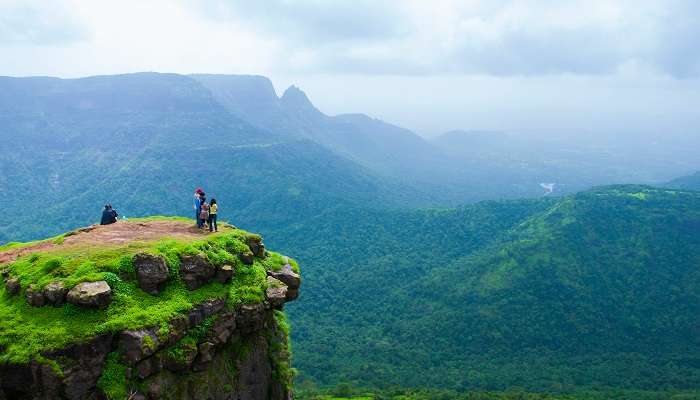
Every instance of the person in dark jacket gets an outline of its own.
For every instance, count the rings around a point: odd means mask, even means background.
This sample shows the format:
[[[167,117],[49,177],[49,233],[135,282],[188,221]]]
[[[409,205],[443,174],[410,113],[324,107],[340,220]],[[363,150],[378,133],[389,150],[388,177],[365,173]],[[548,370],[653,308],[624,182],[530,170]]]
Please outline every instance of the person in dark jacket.
[[[113,208],[111,204],[109,204],[109,207],[113,216],[113,222],[117,222],[118,218],[119,215],[118,215],[117,211]]]
[[[106,204],[104,208],[102,215],[100,224],[102,225],[106,225],[111,224],[117,222],[117,218],[118,214],[112,207],[110,204]]]

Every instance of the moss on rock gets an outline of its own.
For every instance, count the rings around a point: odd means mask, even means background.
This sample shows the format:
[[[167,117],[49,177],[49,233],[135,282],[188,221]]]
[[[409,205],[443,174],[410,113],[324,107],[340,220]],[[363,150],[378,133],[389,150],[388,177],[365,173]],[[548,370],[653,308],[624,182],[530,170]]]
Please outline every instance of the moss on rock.
[[[32,251],[34,244],[5,246],[0,252],[22,249],[20,256],[3,266],[5,283],[0,288],[0,364],[27,365],[38,360],[47,360],[44,355],[104,334],[117,335],[127,330],[152,329],[158,344],[149,335],[142,343],[150,349],[149,354],[160,350],[157,346],[172,345],[172,335],[180,334],[176,345],[163,351],[172,358],[189,358],[197,351],[197,346],[214,324],[215,317],[201,319],[183,336],[182,330],[173,330],[173,321],[193,320],[192,310],[208,301],[224,303],[223,311],[234,310],[242,305],[263,304],[267,287],[267,272],[281,269],[286,258],[267,250],[261,257],[255,256],[249,265],[238,260],[242,253],[250,253],[249,242],[261,243],[261,237],[226,225],[219,233],[151,237],[146,240],[131,240],[98,246],[88,240],[83,244],[75,238],[89,238],[90,230],[71,235],[61,235],[61,242],[54,240],[49,247],[44,240]],[[104,308],[87,308],[53,299],[51,305],[37,306],[26,303],[27,294],[42,293],[46,287],[54,296],[56,286],[67,292],[81,283],[103,281],[111,287],[112,301]],[[108,356],[98,385],[109,398],[125,398],[134,387],[128,381],[129,368],[115,348]],[[148,254],[162,257],[167,264],[169,277],[158,294],[148,293],[140,288],[134,265],[134,256]],[[234,271],[230,280],[218,280],[214,277],[193,290],[188,290],[180,272],[181,259],[188,257],[199,257],[218,270],[225,265]],[[148,228],[149,224],[166,222],[188,230],[191,222],[159,218],[124,222],[119,224],[138,224],[132,229]],[[21,295],[12,295],[15,290]]]

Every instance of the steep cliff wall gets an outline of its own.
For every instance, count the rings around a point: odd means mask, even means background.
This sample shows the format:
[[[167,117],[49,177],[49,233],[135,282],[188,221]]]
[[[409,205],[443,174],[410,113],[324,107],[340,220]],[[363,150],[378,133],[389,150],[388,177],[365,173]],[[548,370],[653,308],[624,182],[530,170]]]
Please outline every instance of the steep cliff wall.
[[[183,220],[156,218],[84,229],[41,242],[7,245],[0,249],[4,285],[0,290],[0,399],[290,399],[292,373],[288,340],[288,326],[282,309],[285,303],[297,297],[300,281],[297,264],[292,260],[265,249],[260,237],[228,226],[214,234],[203,234]]]

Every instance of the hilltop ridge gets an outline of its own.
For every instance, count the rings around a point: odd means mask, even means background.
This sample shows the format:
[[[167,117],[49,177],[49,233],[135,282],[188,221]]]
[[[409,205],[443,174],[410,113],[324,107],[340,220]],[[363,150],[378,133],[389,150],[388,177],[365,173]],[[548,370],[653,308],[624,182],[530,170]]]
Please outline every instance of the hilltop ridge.
[[[0,247],[0,266],[4,283],[0,289],[0,394],[12,399],[47,398],[75,399],[96,398],[122,399],[132,395],[147,395],[152,399],[238,398],[253,399],[285,399],[291,396],[291,374],[287,323],[282,309],[285,303],[297,298],[300,281],[296,261],[266,249],[260,236],[223,224],[219,233],[205,234],[193,227],[191,221],[179,218],[153,217],[84,228],[46,240],[24,244],[14,243]]]
[[[431,209],[389,213],[347,209],[323,214],[308,223],[314,230],[299,226],[269,232],[272,237],[282,237],[288,244],[275,242],[275,247],[292,252],[305,261],[308,283],[304,311],[289,310],[302,340],[295,348],[302,379],[328,384],[345,380],[360,386],[444,387],[460,390],[501,390],[514,387],[541,392],[565,392],[587,389],[654,389],[662,386],[682,390],[698,388],[700,370],[696,363],[699,348],[695,333],[700,313],[698,270],[700,263],[700,193],[638,185],[603,186],[565,197],[482,202],[453,209]],[[335,271],[343,271],[342,280]]]

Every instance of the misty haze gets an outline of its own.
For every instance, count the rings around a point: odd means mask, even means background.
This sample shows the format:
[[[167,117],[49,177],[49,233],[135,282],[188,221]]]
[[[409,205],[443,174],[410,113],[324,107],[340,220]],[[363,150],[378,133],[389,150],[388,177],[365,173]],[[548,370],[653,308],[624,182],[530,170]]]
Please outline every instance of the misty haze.
[[[0,399],[121,399],[508,400],[700,399],[700,49],[700,6],[691,1],[315,1],[183,1],[117,2],[0,0],[0,328]]]

